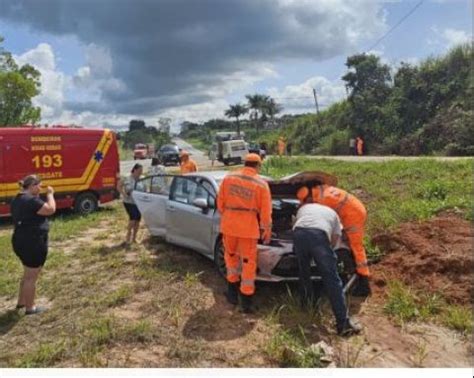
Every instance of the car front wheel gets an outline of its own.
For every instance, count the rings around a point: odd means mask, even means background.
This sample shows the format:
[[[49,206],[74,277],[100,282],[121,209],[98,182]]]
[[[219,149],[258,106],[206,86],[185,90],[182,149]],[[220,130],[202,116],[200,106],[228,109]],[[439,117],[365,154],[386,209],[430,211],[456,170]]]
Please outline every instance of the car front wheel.
[[[224,247],[222,237],[220,237],[217,242],[215,247],[214,254],[214,262],[217,269],[220,275],[225,278],[226,276],[226,267],[224,257]]]

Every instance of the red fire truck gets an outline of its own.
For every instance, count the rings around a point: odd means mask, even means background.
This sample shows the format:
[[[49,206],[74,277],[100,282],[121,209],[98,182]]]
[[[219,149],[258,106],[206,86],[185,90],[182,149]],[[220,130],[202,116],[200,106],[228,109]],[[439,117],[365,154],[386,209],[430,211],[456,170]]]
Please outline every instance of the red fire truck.
[[[99,203],[106,203],[119,197],[116,189],[119,176],[119,157],[115,133],[107,129],[90,129],[73,127],[53,126],[48,128],[29,126],[10,128],[0,128],[0,216],[6,216],[10,214],[10,203],[19,190],[18,180],[29,174],[37,174],[42,178],[44,186],[51,185],[54,189],[57,202],[57,208],[73,208],[77,213],[88,214],[96,210]]]

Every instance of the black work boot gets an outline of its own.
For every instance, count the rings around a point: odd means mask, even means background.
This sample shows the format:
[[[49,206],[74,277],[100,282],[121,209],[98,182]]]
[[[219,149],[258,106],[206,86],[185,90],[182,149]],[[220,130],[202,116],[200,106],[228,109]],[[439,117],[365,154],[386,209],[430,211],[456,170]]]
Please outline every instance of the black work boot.
[[[238,303],[238,296],[240,284],[239,282],[235,283],[233,283],[227,282],[227,291],[225,292],[225,296],[228,302],[233,305],[237,305]]]
[[[246,314],[251,314],[255,313],[256,310],[254,306],[253,305],[253,299],[252,301],[253,295],[245,295],[241,293],[240,297],[241,301],[241,311]]]
[[[343,337],[348,337],[361,332],[362,328],[361,326],[349,318],[347,318],[342,324],[338,324],[337,327],[337,334]]]
[[[368,277],[366,276],[359,275],[357,280],[356,285],[351,292],[352,296],[359,297],[367,297],[371,294],[371,290]]]

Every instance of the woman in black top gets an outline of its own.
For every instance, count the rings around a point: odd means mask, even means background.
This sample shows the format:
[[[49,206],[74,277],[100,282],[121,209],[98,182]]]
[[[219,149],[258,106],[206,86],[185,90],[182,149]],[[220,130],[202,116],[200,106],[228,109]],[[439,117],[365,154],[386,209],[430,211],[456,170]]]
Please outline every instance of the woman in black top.
[[[42,309],[34,305],[36,282],[42,267],[45,263],[48,251],[48,236],[49,228],[47,216],[54,214],[56,207],[53,187],[47,186],[47,200],[45,203],[39,196],[41,189],[41,180],[35,175],[28,175],[20,183],[21,191],[11,203],[11,212],[14,224],[14,230],[12,238],[12,243],[14,251],[21,261],[24,268],[24,273],[20,285],[19,295],[17,309],[25,307],[27,315],[39,313]]]

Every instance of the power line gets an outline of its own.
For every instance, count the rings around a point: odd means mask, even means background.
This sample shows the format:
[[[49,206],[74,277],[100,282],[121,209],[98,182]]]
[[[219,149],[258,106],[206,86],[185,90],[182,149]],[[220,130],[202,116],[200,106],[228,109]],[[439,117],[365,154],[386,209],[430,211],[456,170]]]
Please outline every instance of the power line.
[[[394,30],[409,17],[423,4],[424,0],[420,0],[414,7],[410,9],[410,11],[406,14],[391,28],[381,37],[371,46],[366,50],[369,51],[373,49]]]

